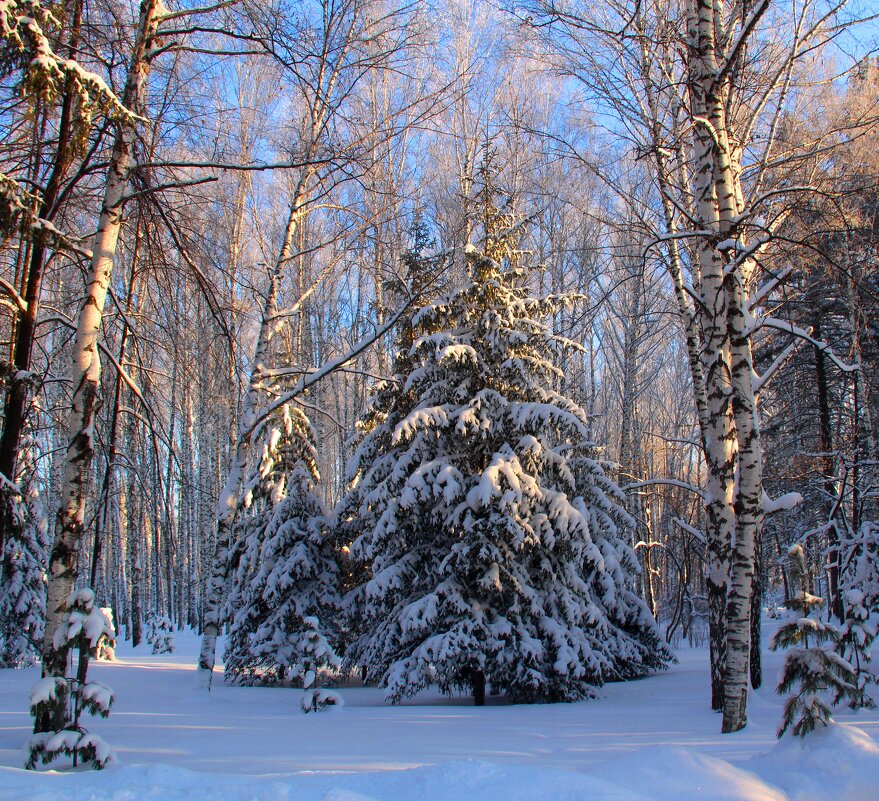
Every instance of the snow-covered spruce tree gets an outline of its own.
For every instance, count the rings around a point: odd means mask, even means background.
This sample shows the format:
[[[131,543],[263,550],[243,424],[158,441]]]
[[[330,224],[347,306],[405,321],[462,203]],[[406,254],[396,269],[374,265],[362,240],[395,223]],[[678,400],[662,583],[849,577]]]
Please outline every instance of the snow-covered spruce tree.
[[[174,627],[170,618],[166,615],[153,614],[147,619],[146,634],[146,639],[151,648],[151,653],[155,655],[170,653],[174,653]]]
[[[35,461],[31,437],[25,436],[18,458],[17,485],[9,484],[0,473],[0,502],[6,505],[7,534],[0,560],[0,668],[16,668],[30,666],[38,660],[43,638],[46,595],[46,568],[49,547],[48,528],[36,481]]]
[[[392,702],[435,684],[443,692],[472,687],[478,704],[484,700],[485,684],[517,701],[579,700],[606,680],[643,675],[671,660],[645,604],[626,587],[636,563],[619,530],[629,522],[620,492],[595,463],[584,410],[553,388],[562,382],[558,362],[572,344],[552,334],[544,321],[571,297],[531,298],[523,285],[527,274],[509,265],[510,248],[504,236],[488,237],[485,254],[467,246],[468,279],[462,288],[426,305],[413,317],[415,339],[398,364],[405,367],[403,384],[387,414],[360,443],[351,491],[359,506],[343,500],[341,526],[363,532],[351,545],[352,556],[366,564],[370,576],[345,598],[358,624],[347,658],[367,669],[367,678],[381,683]]]
[[[866,686],[878,678],[869,668],[871,650],[879,625],[879,525],[871,521],[865,521],[845,545],[845,564],[849,565],[842,585],[845,611],[845,617],[839,651],[855,668],[859,687],[862,691],[860,698],[854,700],[853,706],[873,706],[873,701],[866,692]]]
[[[823,598],[811,595],[808,591],[805,555],[801,545],[795,544],[789,551],[791,581],[800,588],[786,604],[792,612],[790,619],[781,625],[770,643],[771,650],[787,649],[780,682],[776,690],[780,694],[791,693],[784,704],[782,724],[777,733],[779,738],[791,727],[794,735],[805,736],[819,725],[826,725],[831,719],[831,708],[842,700],[857,703],[862,695],[854,668],[835,651],[841,637],[839,630],[831,623],[821,620],[817,613],[824,604]]]
[[[231,626],[225,661],[226,679],[235,684],[263,684],[288,680],[314,692],[321,671],[338,669],[339,661],[330,642],[336,633],[320,624],[334,620],[339,605],[336,564],[327,536],[326,512],[313,487],[319,479],[312,429],[307,418],[298,408],[286,406],[267,434],[257,470],[252,475],[244,495],[244,506],[236,527],[236,548],[240,555],[227,608]],[[309,697],[309,709],[321,704],[313,693]]]
[[[379,457],[392,449],[391,436],[395,427],[415,405],[417,398],[404,384],[414,364],[408,353],[415,340],[413,317],[427,302],[445,273],[448,259],[444,254],[431,255],[427,252],[433,244],[421,220],[416,220],[412,233],[412,246],[402,257],[402,280],[387,282],[384,295],[392,298],[399,304],[408,303],[408,313],[402,316],[395,330],[396,350],[391,377],[377,381],[347,445],[353,453],[346,470],[347,490],[336,507],[331,535],[339,568],[339,587],[344,595],[368,580],[371,571],[365,560],[351,557],[350,546],[366,528],[374,528],[378,519],[376,511],[366,499],[373,486],[387,478],[380,473],[392,469],[392,462],[387,459],[378,464]],[[343,611],[345,624],[339,644],[344,647],[359,634],[358,626],[362,618],[352,613],[352,607],[349,603]],[[362,483],[361,478],[368,471],[372,471],[370,483]]]
[[[71,757],[74,767],[80,764],[89,764],[96,769],[102,769],[112,760],[112,753],[108,745],[98,736],[87,732],[80,723],[82,712],[107,718],[115,696],[111,689],[100,683],[87,681],[88,663],[95,655],[101,637],[115,638],[113,627],[101,609],[95,605],[94,592],[84,588],[72,593],[66,603],[61,624],[56,630],[53,646],[56,652],[66,660],[67,670],[64,676],[52,675],[43,678],[32,689],[30,695],[30,710],[34,718],[58,721],[57,730],[36,732],[28,743],[27,768],[34,769],[38,763],[48,764],[65,755]]]

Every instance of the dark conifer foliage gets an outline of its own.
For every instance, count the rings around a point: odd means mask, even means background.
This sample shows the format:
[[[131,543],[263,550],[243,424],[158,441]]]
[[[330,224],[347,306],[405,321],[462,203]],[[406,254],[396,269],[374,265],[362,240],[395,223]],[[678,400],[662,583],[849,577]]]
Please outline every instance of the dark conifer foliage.
[[[369,429],[354,458],[352,489],[342,505],[341,526],[363,532],[351,545],[351,555],[364,565],[366,577],[346,598],[358,633],[347,654],[396,701],[432,684],[446,692],[471,687],[479,703],[485,685],[518,701],[575,700],[607,680],[639,676],[670,661],[646,606],[628,587],[637,562],[621,536],[630,522],[619,491],[600,467],[588,437],[585,411],[555,389],[563,377],[557,365],[571,343],[552,333],[545,321],[572,297],[530,297],[526,271],[516,267],[515,233],[499,213],[489,220],[484,251],[466,247],[467,279],[459,289],[431,301],[414,316],[411,344],[402,341],[398,385],[382,388],[370,408]]]

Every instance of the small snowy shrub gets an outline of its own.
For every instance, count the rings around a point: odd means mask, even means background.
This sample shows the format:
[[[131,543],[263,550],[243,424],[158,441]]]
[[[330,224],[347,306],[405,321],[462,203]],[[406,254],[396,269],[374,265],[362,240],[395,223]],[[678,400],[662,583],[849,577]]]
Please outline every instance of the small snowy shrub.
[[[172,622],[168,616],[164,615],[151,615],[147,622],[147,628],[146,637],[147,641],[151,647],[151,654],[165,654],[174,652],[174,627]]]
[[[323,689],[308,690],[303,694],[301,703],[303,712],[320,711],[329,708],[341,708],[344,704],[342,697],[334,691]]]
[[[835,651],[842,635],[836,627],[818,617],[817,613],[824,603],[822,599],[807,592],[805,555],[802,546],[796,544],[789,551],[792,581],[801,587],[787,605],[792,612],[791,618],[780,627],[774,636],[770,646],[772,650],[787,649],[780,682],[776,691],[780,694],[791,693],[784,704],[782,724],[777,733],[780,738],[791,726],[794,735],[805,736],[820,725],[826,725],[831,719],[831,708],[843,700],[856,701],[861,694],[854,668]]]
[[[77,652],[75,676],[45,676],[32,689],[30,695],[30,711],[35,720],[53,720],[54,730],[35,733],[28,744],[27,769],[34,769],[38,763],[49,764],[63,756],[70,756],[74,765],[89,764],[96,769],[102,769],[112,760],[112,753],[109,747],[99,736],[88,733],[79,723],[83,712],[106,718],[114,700],[114,691],[99,683],[87,681],[88,662],[95,654],[102,637],[115,639],[115,633],[110,622],[101,609],[95,606],[94,594],[89,588],[73,591],[67,601],[65,618],[55,633],[53,644],[55,650],[66,657],[65,662],[70,666],[73,652]]]
[[[96,657],[99,661],[115,661],[115,653],[116,641],[105,634],[100,637],[97,648]],[[101,611],[110,623],[110,627],[115,629],[114,618],[112,607],[101,607]]]

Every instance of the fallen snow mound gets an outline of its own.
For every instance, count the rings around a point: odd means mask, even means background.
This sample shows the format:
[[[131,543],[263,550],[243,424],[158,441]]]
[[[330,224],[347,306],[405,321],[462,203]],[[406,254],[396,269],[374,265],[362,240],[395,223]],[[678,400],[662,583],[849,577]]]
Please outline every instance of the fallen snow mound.
[[[666,801],[705,799],[728,801],[787,801],[786,796],[750,776],[742,793],[732,789],[720,795],[707,792],[729,777],[749,776],[720,760],[705,760],[714,764],[704,770],[705,794],[690,785],[690,776],[674,776],[678,771],[662,772],[660,762],[646,762],[657,769],[651,780],[645,782],[645,789],[651,786],[660,793],[633,790],[589,775],[530,766],[502,766],[480,761],[449,762],[442,765],[399,771],[337,775],[327,774],[295,775],[284,777],[255,777],[236,774],[206,774],[165,766],[127,766],[109,769],[101,773],[36,774],[16,769],[0,769],[0,799],[7,801],[175,801]],[[693,764],[702,763],[701,756]],[[665,777],[657,784],[660,774]]]
[[[634,797],[651,801],[789,801],[788,796],[778,788],[768,784],[754,773],[720,759],[682,748],[658,746],[647,748],[613,761],[595,772],[597,776],[616,781],[622,787],[634,793]],[[617,797],[609,794],[608,799]]]
[[[754,758],[747,764],[767,781],[785,788],[790,801],[879,801],[879,745],[867,733],[856,727],[831,724],[802,738],[786,736],[766,755]]]
[[[750,761],[746,770],[719,759],[677,747],[649,747],[622,757],[589,774],[531,766],[499,765],[483,761],[459,761],[408,770],[344,774],[302,772],[285,776],[248,776],[237,774],[207,774],[164,765],[115,767],[103,772],[39,773],[0,767],[0,801],[246,801],[434,801],[878,801],[879,747],[867,734],[853,727],[831,726],[803,741],[787,738],[768,754]]]

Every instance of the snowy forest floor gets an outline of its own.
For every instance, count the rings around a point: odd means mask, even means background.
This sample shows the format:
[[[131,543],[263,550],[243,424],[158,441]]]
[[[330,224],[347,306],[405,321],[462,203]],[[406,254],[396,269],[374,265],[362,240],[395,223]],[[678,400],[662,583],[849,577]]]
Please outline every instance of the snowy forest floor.
[[[838,711],[837,724],[802,741],[789,735],[779,742],[775,739],[782,701],[773,691],[782,657],[766,654],[766,686],[752,695],[749,726],[736,735],[720,735],[720,718],[708,709],[707,651],[683,647],[672,670],[642,680],[605,686],[598,699],[572,704],[512,706],[495,697],[479,709],[468,699],[424,694],[399,707],[384,705],[382,692],[373,688],[343,688],[344,708],[305,716],[299,710],[300,691],[280,688],[236,688],[225,686],[219,673],[210,696],[193,688],[199,638],[185,632],[176,634],[176,654],[151,657],[146,646],[120,645],[115,663],[93,664],[89,676],[115,689],[118,700],[108,720],[86,720],[86,727],[104,738],[116,752],[119,764],[102,772],[35,773],[22,770],[24,745],[31,728],[26,706],[27,692],[38,677],[37,669],[0,671],[0,801],[413,801],[879,801],[879,710]]]

